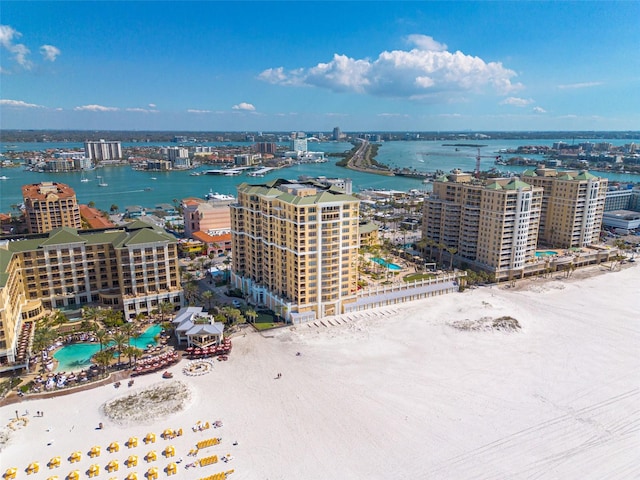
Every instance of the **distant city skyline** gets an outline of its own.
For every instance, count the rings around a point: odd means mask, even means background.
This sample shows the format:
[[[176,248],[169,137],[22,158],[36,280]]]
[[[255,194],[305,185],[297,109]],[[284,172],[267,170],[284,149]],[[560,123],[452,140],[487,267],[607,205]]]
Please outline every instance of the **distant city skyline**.
[[[188,2],[24,2],[3,0],[0,30],[0,129],[166,130],[221,131],[330,131],[338,125],[344,131],[416,131],[637,130],[640,125],[640,29],[640,2]]]

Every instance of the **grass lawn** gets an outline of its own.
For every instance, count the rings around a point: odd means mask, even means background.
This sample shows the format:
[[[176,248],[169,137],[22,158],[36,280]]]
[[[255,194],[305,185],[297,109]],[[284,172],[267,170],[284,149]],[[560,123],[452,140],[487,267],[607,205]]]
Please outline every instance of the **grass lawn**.
[[[414,274],[410,274],[403,277],[403,281],[408,282],[412,282],[418,280],[418,281],[428,279],[436,278],[436,276],[432,274],[426,273],[422,274],[418,273]]]
[[[266,330],[277,327],[282,325],[282,322],[278,322],[273,314],[265,312],[258,312],[257,311],[258,315],[255,321],[252,325],[258,330]]]

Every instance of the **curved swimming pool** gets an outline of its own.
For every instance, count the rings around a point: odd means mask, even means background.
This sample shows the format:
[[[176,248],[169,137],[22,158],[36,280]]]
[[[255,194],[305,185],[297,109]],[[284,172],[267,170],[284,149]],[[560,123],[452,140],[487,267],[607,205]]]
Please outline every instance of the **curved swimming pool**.
[[[75,343],[64,346],[54,353],[53,358],[59,362],[55,372],[70,372],[84,369],[91,365],[91,359],[100,349],[99,343]],[[145,348],[149,345],[156,345],[155,337],[162,331],[161,325],[152,325],[144,331],[140,337],[136,338],[131,338],[131,345],[141,349]],[[114,345],[111,341],[108,346]]]

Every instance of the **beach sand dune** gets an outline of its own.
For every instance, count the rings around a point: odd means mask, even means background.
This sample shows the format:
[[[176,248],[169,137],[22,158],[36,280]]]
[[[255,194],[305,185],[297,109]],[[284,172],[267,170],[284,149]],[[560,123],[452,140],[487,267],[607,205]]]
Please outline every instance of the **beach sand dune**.
[[[341,317],[320,323],[290,327],[262,335],[253,332],[234,338],[234,348],[228,362],[216,362],[211,373],[193,378],[182,375],[183,362],[171,368],[175,379],[187,385],[191,396],[183,410],[120,425],[101,414],[101,405],[127,393],[126,384],[116,390],[112,385],[53,399],[27,401],[0,408],[0,420],[5,424],[28,408],[30,424],[13,432],[1,455],[2,472],[11,465],[23,470],[36,459],[43,465],[54,455],[62,456],[61,478],[73,469],[66,459],[72,451],[82,450],[81,473],[94,461],[85,455],[92,445],[102,446],[101,466],[113,457],[123,461],[132,451],[140,456],[139,475],[149,467],[141,457],[153,447],[160,457],[154,465],[163,468],[170,461],[159,454],[170,443],[183,458],[177,478],[196,479],[233,468],[232,479],[354,479],[371,478],[530,479],[541,478],[620,479],[640,477],[640,421],[640,296],[638,292],[640,269],[635,267],[582,279],[533,280],[516,288],[484,288]],[[186,470],[187,453],[201,439],[220,436],[221,444],[201,450],[198,456],[233,454],[233,461]],[[504,316],[514,317],[522,328],[513,330],[461,330],[451,325],[455,322],[470,322]],[[148,431],[158,435],[155,445],[128,449],[122,446],[130,436],[144,437]],[[143,389],[162,381],[159,374],[136,378],[135,389]],[[195,422],[222,420],[223,427],[193,433]],[[184,434],[170,442],[159,438],[164,428],[183,428]],[[111,441],[120,441],[121,451],[110,455],[105,449]],[[124,478],[128,469],[121,467],[117,478]],[[45,412],[43,418],[32,416],[38,410]]]

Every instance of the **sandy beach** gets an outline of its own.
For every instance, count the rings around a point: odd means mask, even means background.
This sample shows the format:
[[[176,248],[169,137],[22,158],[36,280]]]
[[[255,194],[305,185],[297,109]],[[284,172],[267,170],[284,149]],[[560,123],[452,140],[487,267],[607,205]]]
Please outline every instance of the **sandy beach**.
[[[573,278],[533,279],[515,286],[486,287],[261,334],[249,331],[233,338],[233,349],[228,362],[214,362],[212,372],[199,376],[183,375],[186,359],[171,368],[174,380],[163,380],[160,373],[137,377],[133,387],[108,385],[58,398],[30,400],[0,408],[0,421],[7,439],[0,453],[0,473],[13,466],[19,470],[16,478],[27,478],[26,469],[31,462],[40,462],[40,472],[27,477],[40,480],[78,470],[82,479],[91,464],[100,465],[99,479],[123,478],[135,471],[142,480],[149,467],[157,466],[160,478],[168,478],[163,468],[180,457],[177,479],[198,479],[233,469],[230,479],[352,479],[375,478],[414,479],[628,479],[640,477],[640,299],[640,270],[635,264],[621,271],[598,273],[583,279],[578,271]],[[187,390],[183,409],[145,410],[141,420],[113,420],[104,414],[103,404],[161,383],[181,382]],[[521,329],[497,330],[487,327],[493,319],[506,316],[516,319]],[[200,449],[196,458],[188,455],[198,441],[220,437],[220,444]],[[186,469],[188,463],[217,454],[219,463]],[[181,436],[166,441],[159,436],[167,428],[184,430]],[[14,431],[6,428],[17,413],[28,418],[28,425],[13,421]],[[45,464],[54,456],[61,456],[61,466],[50,471]],[[104,468],[110,460],[119,460],[120,470],[108,474]],[[67,459],[74,450],[83,453],[80,462],[71,465]],[[131,455],[139,456],[138,466],[127,468],[123,462]],[[86,455],[92,446],[101,446],[101,455],[93,460]],[[176,456],[168,459],[161,454],[167,445],[175,446]],[[146,446],[142,440],[149,431],[156,434],[156,442]],[[153,449],[159,458],[148,463],[142,458]],[[211,424],[209,429],[192,431],[198,421]],[[140,439],[137,448],[124,445],[131,436]],[[119,452],[107,453],[108,444],[119,442]],[[228,453],[234,458],[227,463],[220,461]]]

